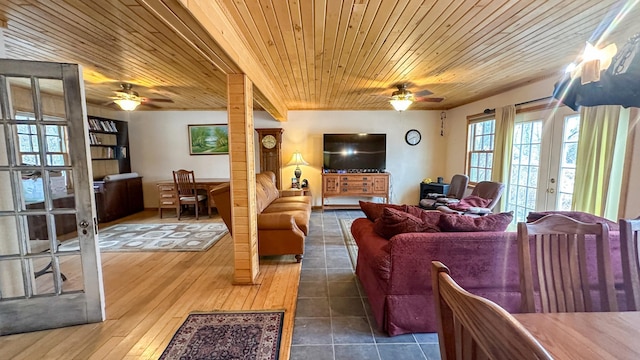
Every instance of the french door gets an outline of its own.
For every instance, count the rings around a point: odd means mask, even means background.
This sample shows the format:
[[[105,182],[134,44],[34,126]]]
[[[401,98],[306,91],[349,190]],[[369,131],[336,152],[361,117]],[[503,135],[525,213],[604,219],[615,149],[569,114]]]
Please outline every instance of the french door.
[[[518,113],[514,127],[512,157],[509,182],[507,192],[507,211],[514,211],[516,222],[525,221],[528,213],[532,211],[557,210],[570,210],[575,179],[575,167],[578,148],[578,140],[580,120],[580,115],[563,106],[557,109]]]
[[[1,110],[0,139],[0,335],[46,329],[105,320],[104,297],[99,253],[96,236],[97,229],[88,155],[88,137],[82,78],[78,65],[1,59],[0,64],[0,106]],[[64,240],[78,238],[81,249],[73,251],[60,251],[59,246]]]

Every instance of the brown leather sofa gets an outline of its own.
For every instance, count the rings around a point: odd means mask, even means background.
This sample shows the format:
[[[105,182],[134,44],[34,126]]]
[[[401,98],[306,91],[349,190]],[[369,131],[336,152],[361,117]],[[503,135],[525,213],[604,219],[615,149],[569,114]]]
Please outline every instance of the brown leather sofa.
[[[280,192],[275,186],[275,176],[273,172],[267,171],[256,175],[256,194],[258,238],[258,251],[260,256],[271,255],[282,255],[293,254],[299,263],[304,253],[304,239],[308,233],[311,210],[311,196],[281,196]],[[219,213],[231,232],[231,215],[230,188],[228,183],[217,186],[209,192],[213,198]]]

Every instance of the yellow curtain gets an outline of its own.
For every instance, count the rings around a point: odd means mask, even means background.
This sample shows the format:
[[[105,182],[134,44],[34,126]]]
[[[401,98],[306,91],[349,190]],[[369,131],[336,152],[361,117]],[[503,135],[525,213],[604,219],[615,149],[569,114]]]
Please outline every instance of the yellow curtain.
[[[572,204],[573,210],[587,212],[616,221],[618,217],[618,209],[622,179],[629,115],[628,109],[624,110],[619,106],[599,106],[595,107],[581,107],[581,120],[576,163],[575,183]]]
[[[507,185],[510,174],[511,161],[513,144],[513,133],[516,114],[516,109],[514,105],[507,105],[498,110],[496,115],[494,147],[493,158],[492,173],[491,180],[497,182],[503,183]],[[506,201],[501,200],[495,207],[501,211],[506,211]]]

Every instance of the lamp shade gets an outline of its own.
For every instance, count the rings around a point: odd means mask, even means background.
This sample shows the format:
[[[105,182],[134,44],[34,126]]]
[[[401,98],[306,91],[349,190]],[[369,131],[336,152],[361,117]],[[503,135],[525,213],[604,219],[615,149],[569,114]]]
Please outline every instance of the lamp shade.
[[[295,151],[292,155],[291,159],[289,161],[286,165],[286,166],[290,166],[294,165],[298,166],[299,165],[309,165],[308,162],[306,162],[299,151]]]
[[[141,103],[139,100],[127,99],[117,99],[113,101],[118,105],[119,105],[122,110],[128,111],[132,111],[136,109],[140,104]]]

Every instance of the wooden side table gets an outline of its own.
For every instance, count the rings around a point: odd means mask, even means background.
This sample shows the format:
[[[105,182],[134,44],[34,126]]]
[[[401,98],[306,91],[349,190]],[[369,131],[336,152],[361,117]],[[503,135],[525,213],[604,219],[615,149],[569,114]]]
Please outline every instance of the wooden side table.
[[[291,188],[280,191],[283,197],[288,196],[311,196],[311,191],[308,187],[306,188]]]

